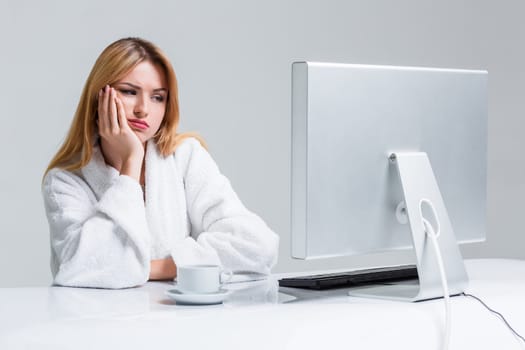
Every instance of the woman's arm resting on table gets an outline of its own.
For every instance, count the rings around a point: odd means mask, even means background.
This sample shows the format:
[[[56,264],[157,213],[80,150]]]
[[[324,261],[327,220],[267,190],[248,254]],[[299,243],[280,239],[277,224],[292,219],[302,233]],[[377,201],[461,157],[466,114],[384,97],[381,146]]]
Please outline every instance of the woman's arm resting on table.
[[[190,221],[191,235],[173,245],[171,252],[172,257],[179,265],[200,264],[204,263],[218,265],[233,271],[246,271],[269,274],[277,259],[279,236],[272,231],[261,218],[247,209],[242,203],[233,189],[229,181],[219,170],[213,159],[197,140],[189,139],[182,144],[178,150],[177,162],[184,180],[188,217]]]

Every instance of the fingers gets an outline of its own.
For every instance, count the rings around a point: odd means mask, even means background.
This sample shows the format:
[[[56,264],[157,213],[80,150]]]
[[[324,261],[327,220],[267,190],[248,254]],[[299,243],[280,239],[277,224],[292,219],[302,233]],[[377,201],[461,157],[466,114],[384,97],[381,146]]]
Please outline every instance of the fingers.
[[[129,128],[125,115],[125,111],[122,102],[118,98],[115,89],[107,85],[99,91],[98,106],[98,122],[97,120],[100,135],[119,134],[122,126]],[[116,105],[120,103],[120,107]]]
[[[108,103],[107,99],[108,95],[106,92],[108,86],[107,86],[99,91],[98,106],[98,121],[99,133],[103,133],[107,132],[108,128],[109,128],[108,113],[107,109]]]
[[[114,134],[118,134],[120,131],[120,127],[118,119],[116,101],[116,93],[114,89],[113,88],[109,88],[108,108],[109,112],[109,119],[111,131]]]
[[[125,114],[125,110],[121,100],[117,97],[115,97],[115,101],[118,118],[118,122],[121,128],[125,130],[131,130],[127,122],[127,119]]]

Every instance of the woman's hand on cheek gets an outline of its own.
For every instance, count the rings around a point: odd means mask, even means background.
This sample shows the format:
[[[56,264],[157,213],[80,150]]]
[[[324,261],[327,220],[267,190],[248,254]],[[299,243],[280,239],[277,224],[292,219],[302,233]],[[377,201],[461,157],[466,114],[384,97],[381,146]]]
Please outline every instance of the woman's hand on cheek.
[[[107,86],[99,92],[98,109],[98,126],[101,139],[102,149],[106,162],[113,166],[123,174],[131,176],[139,180],[144,154],[144,147],[138,137],[128,124],[124,107],[113,88]]]

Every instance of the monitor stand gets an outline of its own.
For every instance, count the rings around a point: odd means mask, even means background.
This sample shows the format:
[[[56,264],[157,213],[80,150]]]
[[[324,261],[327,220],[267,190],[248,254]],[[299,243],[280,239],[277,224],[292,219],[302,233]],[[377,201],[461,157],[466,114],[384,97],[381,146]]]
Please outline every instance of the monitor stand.
[[[440,248],[450,296],[462,293],[468,285],[468,278],[463,260],[439,189],[426,153],[420,152],[408,153],[395,153],[390,156],[390,160],[396,164],[400,176],[405,202],[406,210],[416,256],[416,262],[419,278],[419,283],[407,284],[392,284],[355,288],[350,291],[349,295],[359,297],[376,298],[406,301],[418,301],[443,297],[444,296],[437,257],[430,238],[426,234],[423,224],[422,219],[425,214],[421,209],[423,199],[430,201],[435,209],[434,213],[436,221],[439,220],[440,234],[437,240]]]

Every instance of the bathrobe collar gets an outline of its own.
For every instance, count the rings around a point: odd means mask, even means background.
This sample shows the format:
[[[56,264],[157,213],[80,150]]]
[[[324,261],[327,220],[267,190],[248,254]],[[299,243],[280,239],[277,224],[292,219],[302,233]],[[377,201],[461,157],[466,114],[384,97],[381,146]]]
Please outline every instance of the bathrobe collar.
[[[99,146],[97,142],[93,147],[92,157],[89,163],[81,169],[82,175],[96,196],[98,201],[106,191],[119,176],[119,172],[114,168],[106,164]]]

